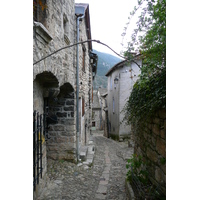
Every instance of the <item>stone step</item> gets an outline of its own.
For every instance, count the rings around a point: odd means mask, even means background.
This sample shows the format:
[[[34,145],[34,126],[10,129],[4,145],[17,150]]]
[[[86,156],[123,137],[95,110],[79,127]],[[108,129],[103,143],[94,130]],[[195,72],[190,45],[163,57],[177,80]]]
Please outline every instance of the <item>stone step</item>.
[[[86,162],[88,162],[90,166],[91,165],[92,165],[94,157],[95,151],[95,147],[93,144],[88,146],[88,150]]]
[[[86,161],[87,156],[88,148],[87,146],[81,146],[80,149],[80,155],[79,153],[81,161]]]
[[[80,149],[80,158],[83,164],[89,166],[91,166],[93,162],[95,151],[95,147],[94,145],[90,143],[88,146],[82,146]]]

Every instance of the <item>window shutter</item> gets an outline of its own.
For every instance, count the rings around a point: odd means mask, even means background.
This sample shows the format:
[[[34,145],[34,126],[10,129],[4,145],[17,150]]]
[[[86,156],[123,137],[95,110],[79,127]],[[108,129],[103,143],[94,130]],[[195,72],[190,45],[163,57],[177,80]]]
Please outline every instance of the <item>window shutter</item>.
[[[82,116],[84,116],[85,112],[85,101],[83,97],[82,99]]]
[[[85,72],[85,61],[86,53],[86,49],[84,45],[82,45],[83,58],[82,59],[82,71]]]

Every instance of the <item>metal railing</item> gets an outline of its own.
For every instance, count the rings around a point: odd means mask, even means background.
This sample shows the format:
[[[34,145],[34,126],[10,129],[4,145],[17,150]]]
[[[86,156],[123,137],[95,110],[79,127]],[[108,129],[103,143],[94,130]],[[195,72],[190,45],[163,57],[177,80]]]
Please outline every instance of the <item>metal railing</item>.
[[[34,192],[36,188],[36,184],[39,184],[39,177],[42,178],[42,134],[44,129],[43,124],[43,120],[42,113],[40,116],[39,112],[34,111],[33,116],[33,184]]]

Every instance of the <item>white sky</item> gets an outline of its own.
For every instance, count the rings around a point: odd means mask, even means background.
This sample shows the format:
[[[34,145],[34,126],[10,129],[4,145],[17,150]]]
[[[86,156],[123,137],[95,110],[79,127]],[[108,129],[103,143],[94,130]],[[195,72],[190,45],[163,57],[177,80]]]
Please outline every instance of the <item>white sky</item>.
[[[120,54],[120,52],[122,49],[121,43],[122,41],[122,37],[121,35],[125,26],[128,21],[129,14],[133,9],[137,2],[133,0],[125,0],[121,1],[111,0],[75,0],[75,3],[88,3],[89,5],[90,17],[91,29],[92,39],[100,40],[102,42],[106,44],[112,48],[115,51]],[[93,45],[93,49],[103,52],[109,53],[116,56],[110,49],[100,44],[93,42],[92,45]]]

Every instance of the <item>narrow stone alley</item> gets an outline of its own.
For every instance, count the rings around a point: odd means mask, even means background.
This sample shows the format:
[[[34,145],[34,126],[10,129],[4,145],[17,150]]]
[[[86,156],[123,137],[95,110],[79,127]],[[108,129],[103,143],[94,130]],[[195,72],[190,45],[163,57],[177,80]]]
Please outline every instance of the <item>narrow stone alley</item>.
[[[81,199],[90,200],[106,199],[113,200],[126,200],[127,198],[125,187],[126,167],[126,161],[133,153],[133,148],[128,147],[128,142],[118,142],[103,136],[103,132],[93,132],[90,139],[93,143],[95,152],[94,155],[93,163],[89,165],[84,164],[85,162],[81,164],[75,164],[68,162],[60,160],[61,161],[48,160],[48,179],[46,187],[41,195],[38,199],[39,200],[83,200]]]

